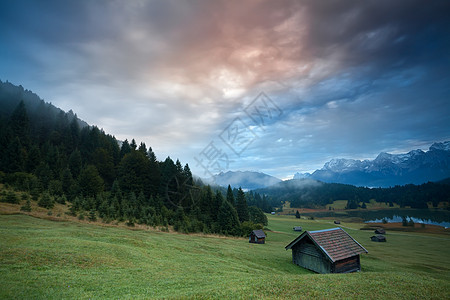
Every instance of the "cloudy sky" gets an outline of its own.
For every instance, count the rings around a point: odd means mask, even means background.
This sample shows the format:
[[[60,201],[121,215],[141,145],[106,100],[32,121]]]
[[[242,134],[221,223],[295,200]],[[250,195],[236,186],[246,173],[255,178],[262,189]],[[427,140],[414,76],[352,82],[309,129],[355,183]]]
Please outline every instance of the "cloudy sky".
[[[90,124],[96,125],[121,140],[134,138],[151,146],[161,161],[168,155],[190,165],[195,174],[204,177],[217,171],[238,170],[260,171],[282,178],[289,178],[295,173],[315,170],[332,158],[374,159],[379,152],[401,153],[414,149],[426,149],[435,141],[450,140],[450,1],[208,1],[174,1],[160,0],[112,1],[80,0],[30,1],[0,1],[0,80],[20,84],[45,100],[67,111],[71,109]]]

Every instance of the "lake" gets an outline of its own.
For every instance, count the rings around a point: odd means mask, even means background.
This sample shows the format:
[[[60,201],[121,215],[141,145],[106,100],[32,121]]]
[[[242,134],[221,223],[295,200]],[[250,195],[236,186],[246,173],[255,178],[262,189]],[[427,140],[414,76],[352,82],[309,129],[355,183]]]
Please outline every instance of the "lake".
[[[361,219],[365,222],[379,222],[381,223],[384,218],[388,223],[397,222],[402,222],[404,216],[408,221],[412,219],[414,223],[421,223],[441,226],[444,227],[450,227],[450,211],[438,209],[387,209],[385,210],[367,210],[345,211],[332,211],[312,213],[305,213],[302,215],[312,216],[320,218],[324,217],[337,218],[335,219],[352,217]]]

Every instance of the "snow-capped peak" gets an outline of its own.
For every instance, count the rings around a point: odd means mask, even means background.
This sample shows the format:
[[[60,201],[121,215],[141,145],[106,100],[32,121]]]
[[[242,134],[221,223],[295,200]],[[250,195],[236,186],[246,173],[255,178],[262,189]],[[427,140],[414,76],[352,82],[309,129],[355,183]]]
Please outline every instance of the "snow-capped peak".
[[[323,170],[338,171],[338,172],[346,170],[354,169],[360,167],[362,162],[360,160],[348,159],[333,159],[324,164]]]
[[[450,141],[446,141],[444,142],[440,142],[434,143],[430,146],[429,150],[431,151],[433,150],[450,151]]]

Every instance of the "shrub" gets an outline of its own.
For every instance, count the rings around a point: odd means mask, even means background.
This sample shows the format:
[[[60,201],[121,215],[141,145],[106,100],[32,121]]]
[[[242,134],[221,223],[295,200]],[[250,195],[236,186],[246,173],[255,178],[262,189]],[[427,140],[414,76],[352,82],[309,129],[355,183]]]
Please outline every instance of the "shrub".
[[[91,209],[89,213],[88,219],[90,220],[88,221],[93,221],[93,222],[97,220],[96,213],[97,212],[93,209]]]
[[[57,197],[56,200],[57,203],[65,205],[67,200],[66,196],[64,195]]]
[[[54,201],[51,196],[50,196],[48,192],[44,192],[42,196],[38,202],[38,205],[45,208],[50,209],[54,207]]]
[[[19,209],[22,211],[31,212],[32,208],[31,209],[31,204],[30,199],[27,199],[25,204]]]
[[[10,191],[9,191],[3,199],[3,203],[4,202],[15,204],[19,204],[20,202],[17,196],[14,192]]]

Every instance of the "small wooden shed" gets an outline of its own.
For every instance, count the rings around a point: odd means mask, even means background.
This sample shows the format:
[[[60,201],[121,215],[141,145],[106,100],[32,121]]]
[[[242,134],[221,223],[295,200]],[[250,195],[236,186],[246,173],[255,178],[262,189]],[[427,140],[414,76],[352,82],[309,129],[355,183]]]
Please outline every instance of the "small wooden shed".
[[[292,230],[297,231],[302,231],[302,227],[300,226],[296,226],[292,228],[294,229]]]
[[[377,236],[372,236],[371,239],[372,241],[377,242],[386,242],[386,237],[382,235],[375,235]]]
[[[383,228],[379,228],[377,229],[376,229],[374,233],[377,234],[382,234],[382,235],[386,234],[385,229]]]
[[[251,243],[264,244],[266,236],[263,230],[259,229],[257,230],[253,230],[249,236],[249,243]]]
[[[329,229],[316,231],[306,231],[284,248],[287,250],[292,249],[292,255],[293,263],[318,273],[345,273],[359,271],[361,270],[360,259],[360,254],[369,252],[366,249],[341,228],[333,228]]]

